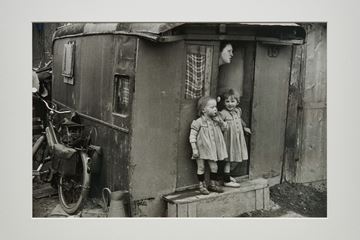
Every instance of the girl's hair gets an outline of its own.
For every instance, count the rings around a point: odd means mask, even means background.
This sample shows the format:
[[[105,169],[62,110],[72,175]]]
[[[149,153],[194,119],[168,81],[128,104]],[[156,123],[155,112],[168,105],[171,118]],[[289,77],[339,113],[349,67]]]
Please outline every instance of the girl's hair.
[[[228,89],[226,90],[221,94],[220,99],[220,103],[221,109],[225,108],[225,100],[230,97],[231,97],[235,98],[238,103],[240,103],[240,95],[236,90],[232,89]]]
[[[216,102],[216,99],[212,97],[208,96],[203,96],[205,97],[201,97],[198,101],[197,105],[198,115],[201,116],[203,115],[203,112],[202,112],[206,105],[210,100],[215,100]]]

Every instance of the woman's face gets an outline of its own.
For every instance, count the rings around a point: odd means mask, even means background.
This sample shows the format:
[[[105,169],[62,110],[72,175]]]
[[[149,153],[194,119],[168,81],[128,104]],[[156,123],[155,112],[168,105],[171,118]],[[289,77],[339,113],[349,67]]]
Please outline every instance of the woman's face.
[[[207,103],[203,110],[204,115],[208,116],[209,117],[215,117],[217,114],[217,104],[215,99],[210,99]]]
[[[221,59],[223,63],[225,63],[229,64],[231,61],[232,56],[233,58],[233,49],[231,44],[227,44],[223,49],[221,53]]]
[[[225,99],[224,103],[227,110],[230,111],[234,110],[238,104],[238,102],[235,97],[227,97],[229,98]]]

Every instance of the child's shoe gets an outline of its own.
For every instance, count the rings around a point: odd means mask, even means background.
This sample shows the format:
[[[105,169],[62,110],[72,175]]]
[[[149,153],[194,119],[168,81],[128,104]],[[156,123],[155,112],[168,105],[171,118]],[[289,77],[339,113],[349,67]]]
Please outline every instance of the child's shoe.
[[[231,182],[235,182],[236,183],[237,182],[236,179],[230,176],[230,180]]]
[[[210,184],[208,188],[209,191],[220,193],[224,192],[224,190],[219,186],[217,186],[216,181],[212,180],[211,179]]]
[[[209,195],[209,192],[206,187],[205,182],[200,182],[199,185],[199,190],[201,194],[205,195]]]
[[[240,186],[240,184],[239,183],[230,181],[231,182],[224,182],[224,186],[227,187],[239,188]]]

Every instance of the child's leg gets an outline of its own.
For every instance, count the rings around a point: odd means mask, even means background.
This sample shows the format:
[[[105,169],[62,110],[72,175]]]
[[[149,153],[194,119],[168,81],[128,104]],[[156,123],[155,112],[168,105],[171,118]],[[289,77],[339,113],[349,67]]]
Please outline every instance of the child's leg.
[[[209,191],[218,192],[223,192],[222,188],[218,186],[217,182],[218,180],[218,175],[217,170],[218,172],[218,167],[217,162],[213,161],[207,161],[209,165],[210,169],[210,182]]]
[[[204,162],[206,162],[202,159],[198,159],[196,160],[197,164],[197,175],[199,182],[199,189],[201,193],[206,195],[210,193],[209,192],[206,188],[205,181],[205,166]]]
[[[199,181],[202,180],[200,181],[204,181],[205,166],[205,162],[204,159],[198,159],[196,160],[197,164],[197,173]]]
[[[218,169],[218,177],[222,179],[222,181],[224,176],[225,160],[222,161],[217,161]]]
[[[230,178],[230,163],[228,160],[225,164],[224,169],[224,177],[223,175],[224,181],[224,186],[231,187],[240,187],[240,184],[235,182],[232,182]]]

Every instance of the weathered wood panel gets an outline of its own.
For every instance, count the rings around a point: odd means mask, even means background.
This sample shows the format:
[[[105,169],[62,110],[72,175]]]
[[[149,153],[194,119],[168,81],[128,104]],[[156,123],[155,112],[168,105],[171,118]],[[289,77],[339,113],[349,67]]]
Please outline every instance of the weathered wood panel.
[[[279,54],[272,57],[269,53],[269,46],[257,44],[255,66],[253,105],[252,120],[252,127],[253,133],[251,139],[251,149],[250,176],[253,177],[262,175],[275,176],[280,174],[281,170],[281,164],[283,159],[285,126],[287,108],[288,86],[288,82],[290,75],[291,54],[292,50],[291,46],[278,46],[275,50]]]
[[[326,159],[326,124],[327,120],[326,99],[326,62],[327,52],[326,54],[327,43],[326,24],[318,23],[320,24],[306,24],[305,27],[307,34],[305,61],[305,70],[303,73],[303,117],[301,133],[301,139],[300,158],[297,163],[296,182],[306,182],[317,181],[326,179],[327,168]]]
[[[177,188],[179,188],[199,183],[198,182],[196,172],[196,162],[191,159],[192,150],[189,141],[190,126],[192,121],[198,117],[196,108],[198,99],[185,99],[185,83],[186,63],[185,50],[182,58],[182,62],[183,66],[181,71],[182,75],[180,82],[181,83],[180,108],[178,109],[179,121],[179,129],[177,143],[178,152],[177,173]],[[192,42],[189,44],[197,44],[201,45],[212,46],[213,55],[212,57],[211,80],[210,84],[211,88],[210,95],[215,96],[216,92],[218,71],[219,46],[219,42],[212,42]]]
[[[54,88],[53,93],[54,99],[70,108],[75,110],[91,118],[83,118],[85,125],[92,126],[95,130],[92,135],[93,144],[101,146],[103,151],[102,168],[101,172],[92,179],[92,194],[100,196],[102,187],[109,187],[112,191],[128,189],[128,172],[129,138],[128,133],[120,131],[104,124],[113,124],[112,113],[113,77],[114,58],[115,60],[114,47],[114,37],[110,35],[99,35],[80,38],[66,39],[56,40],[54,47]],[[74,75],[74,85],[70,85],[63,82],[63,77],[61,76],[64,44],[69,41],[76,41],[76,45]]]
[[[201,195],[198,190],[189,190],[182,192],[178,192],[164,197],[164,201],[167,202],[168,210],[167,216],[176,217],[234,217],[246,212],[269,208],[269,187],[266,180],[259,177],[258,179],[242,182],[241,187],[237,188],[224,187],[224,193],[211,193],[208,195]]]
[[[128,169],[129,147],[129,135],[121,131],[109,127],[97,122],[86,119],[83,119],[83,122],[86,126],[94,128],[92,136],[92,144],[101,146],[102,152],[101,170],[99,174],[93,176],[91,183],[91,194],[98,197],[101,196],[103,186],[111,189],[111,191],[124,190],[128,190]]]
[[[298,145],[298,129],[299,125],[298,122],[299,102],[301,101],[300,86],[300,82],[301,62],[303,50],[303,46],[293,46],[292,62],[291,69],[291,73],[289,87],[288,105],[287,114],[286,126],[285,141],[285,148],[282,180],[286,180],[291,182],[294,181],[296,173],[296,162],[298,159],[297,153]]]
[[[168,203],[167,206],[167,216],[170,217],[177,217],[177,205],[172,203]]]
[[[310,182],[324,180],[326,179],[326,168],[327,164],[326,163],[326,109],[305,109],[304,114],[304,121],[302,151],[300,160],[297,163],[297,169],[296,182]]]
[[[68,38],[62,39],[56,41],[54,45],[53,82],[53,98],[71,108],[79,110],[78,106],[80,98],[80,89],[82,77],[81,76],[81,72],[82,66],[80,53],[81,53],[82,38]],[[64,49],[64,45],[70,41],[74,41],[76,46],[75,47],[75,54],[74,77],[74,85],[64,83],[64,77],[60,74],[62,74],[62,70]]]
[[[81,67],[78,78],[82,79],[80,90],[80,101],[77,108],[83,113],[98,119],[110,121],[104,117],[110,113],[112,109],[107,106],[112,103],[112,74],[114,58],[114,53],[113,36],[109,35],[110,36],[89,36],[83,39],[81,46],[76,46],[81,48],[80,55],[76,55],[76,57],[80,57]],[[75,77],[75,85],[77,80]]]
[[[184,46],[183,42],[160,44],[139,40],[136,68],[135,87],[135,94],[133,106],[133,115],[132,119],[133,123],[131,146],[131,161],[129,169],[129,174],[130,192],[133,200],[151,198],[155,198],[154,202],[155,204],[162,194],[174,192],[176,184],[177,144],[178,128],[178,118],[180,90],[180,85],[183,74],[182,69],[184,57]],[[157,214],[153,212],[147,216],[149,216]]]

